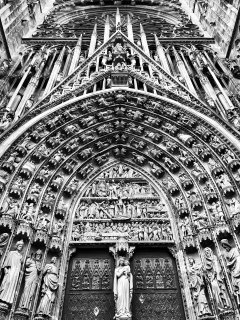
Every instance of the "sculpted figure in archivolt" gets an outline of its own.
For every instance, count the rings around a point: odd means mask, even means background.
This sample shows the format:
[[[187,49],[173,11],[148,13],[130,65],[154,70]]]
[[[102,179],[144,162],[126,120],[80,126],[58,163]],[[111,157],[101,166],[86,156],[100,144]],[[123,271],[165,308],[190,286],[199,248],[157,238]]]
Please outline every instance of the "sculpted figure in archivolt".
[[[6,257],[6,258],[3,264],[4,272],[4,277],[0,287],[0,300],[1,300],[7,303],[12,304],[14,299],[15,292],[17,285],[18,279],[21,269],[22,256],[21,252],[23,248],[24,244],[22,240],[21,240],[16,243],[16,250],[10,251]]]
[[[118,264],[118,265],[115,270],[114,281],[114,294],[116,310],[115,319],[118,320],[130,320],[131,318],[131,305],[133,286],[133,278],[130,269],[129,262],[124,257],[120,257]]]

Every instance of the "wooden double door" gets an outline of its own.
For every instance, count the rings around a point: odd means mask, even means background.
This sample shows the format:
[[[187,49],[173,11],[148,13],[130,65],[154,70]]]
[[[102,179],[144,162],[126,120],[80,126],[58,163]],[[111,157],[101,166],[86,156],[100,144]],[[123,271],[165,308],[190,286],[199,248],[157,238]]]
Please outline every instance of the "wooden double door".
[[[113,320],[115,311],[114,310],[113,281],[114,273],[114,258],[109,254],[107,249],[90,249],[86,250],[80,249],[70,261],[65,298],[63,316],[62,320]],[[185,320],[176,267],[174,260],[167,250],[162,249],[154,250],[137,249],[131,261],[131,271],[133,275],[134,285],[132,308],[132,320]]]

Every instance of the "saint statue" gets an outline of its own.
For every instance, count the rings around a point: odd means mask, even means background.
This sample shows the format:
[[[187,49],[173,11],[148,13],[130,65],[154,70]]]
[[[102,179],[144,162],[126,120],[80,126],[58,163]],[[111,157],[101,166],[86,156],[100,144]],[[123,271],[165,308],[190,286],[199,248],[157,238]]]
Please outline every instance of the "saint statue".
[[[44,277],[43,282],[41,294],[41,298],[39,306],[37,312],[37,314],[42,314],[48,316],[52,315],[51,314],[52,308],[55,298],[57,289],[59,285],[58,282],[58,270],[56,266],[57,257],[52,257],[51,262],[44,267],[43,273]]]
[[[194,301],[194,304],[199,318],[207,315],[211,315],[212,314],[210,310],[205,292],[205,288],[204,284],[202,266],[199,264],[197,265],[194,259],[190,258],[189,261],[189,272],[190,286]]]
[[[230,271],[232,284],[234,293],[235,294],[238,306],[240,306],[240,255],[237,248],[232,246],[227,239],[222,239],[221,241],[222,247],[226,250],[225,259],[226,257],[227,267],[228,267]]]
[[[130,320],[131,318],[131,305],[133,286],[133,279],[130,268],[129,263],[124,257],[120,257],[118,265],[115,270],[114,279],[114,296],[115,300],[116,312],[115,316],[116,320]]]
[[[35,258],[31,257],[27,257],[26,261],[25,274],[25,280],[24,287],[19,306],[19,308],[29,310],[34,296],[35,291],[38,278],[38,274],[40,270],[40,266],[42,255],[42,251],[38,250],[35,255]]]
[[[204,272],[206,276],[206,280],[208,281],[209,285],[212,290],[212,294],[215,301],[216,305],[219,310],[220,311],[231,308],[231,305],[225,285],[221,269],[217,260],[217,258],[213,253],[212,249],[208,247],[206,247],[203,251],[204,264],[203,266]]]
[[[7,303],[12,304],[14,299],[15,293],[20,272],[21,268],[22,256],[21,252],[25,243],[21,240],[16,243],[16,250],[13,250],[8,253],[4,262],[2,268],[4,268],[4,277],[0,287],[0,300]]]

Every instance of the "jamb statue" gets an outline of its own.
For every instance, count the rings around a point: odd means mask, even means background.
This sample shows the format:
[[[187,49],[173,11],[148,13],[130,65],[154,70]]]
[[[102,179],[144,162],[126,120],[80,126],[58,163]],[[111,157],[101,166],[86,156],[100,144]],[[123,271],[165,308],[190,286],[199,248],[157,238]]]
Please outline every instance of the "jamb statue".
[[[202,266],[197,264],[194,258],[189,258],[189,266],[188,270],[189,272],[190,286],[194,302],[194,304],[197,314],[198,318],[209,316],[212,314],[210,310],[205,292],[205,287],[203,277],[203,273]]]
[[[4,233],[0,235],[0,260],[2,256],[9,240],[9,235],[8,233]]]
[[[51,316],[52,308],[56,295],[56,291],[58,290],[59,283],[58,282],[58,270],[56,265],[57,259],[56,257],[52,257],[51,262],[45,266],[44,270],[43,271],[44,278],[43,279],[42,291],[42,295],[39,306],[38,305],[37,313],[38,315]]]
[[[215,302],[216,306],[220,312],[224,310],[229,309],[231,308],[231,304],[228,295],[224,282],[222,271],[216,257],[213,252],[211,248],[207,247],[203,249],[203,261],[204,259],[203,267],[205,278],[209,285],[212,291],[212,295]]]
[[[4,268],[4,276],[0,289],[0,300],[6,303],[11,304],[13,303],[14,297],[16,293],[16,289],[20,272],[21,271],[22,255],[20,252],[22,251],[24,244],[23,240],[21,240],[16,243],[16,250],[13,250],[8,253],[4,262],[2,268]]]
[[[30,310],[34,295],[38,279],[38,275],[40,271],[41,266],[42,252],[41,250],[37,250],[33,257],[28,256],[26,260],[25,273],[25,279],[23,292],[21,296],[21,299],[19,305],[19,309],[23,309],[27,311]]]
[[[221,242],[222,247],[226,250],[225,257],[227,266],[229,269],[231,275],[231,279],[233,288],[234,294],[236,297],[237,303],[239,307],[240,305],[240,256],[239,252],[237,248],[232,246],[227,239],[222,239]]]

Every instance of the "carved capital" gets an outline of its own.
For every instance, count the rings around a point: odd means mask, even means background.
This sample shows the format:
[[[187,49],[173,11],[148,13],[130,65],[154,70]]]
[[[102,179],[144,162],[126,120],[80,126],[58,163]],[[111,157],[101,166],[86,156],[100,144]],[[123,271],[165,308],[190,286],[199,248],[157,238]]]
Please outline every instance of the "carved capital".
[[[135,248],[136,247],[130,246],[129,245],[125,237],[120,237],[117,242],[115,246],[114,247],[110,247],[109,250],[114,256],[115,260],[119,260],[117,259],[122,255],[127,256],[128,259],[130,259],[133,255]]]

